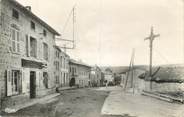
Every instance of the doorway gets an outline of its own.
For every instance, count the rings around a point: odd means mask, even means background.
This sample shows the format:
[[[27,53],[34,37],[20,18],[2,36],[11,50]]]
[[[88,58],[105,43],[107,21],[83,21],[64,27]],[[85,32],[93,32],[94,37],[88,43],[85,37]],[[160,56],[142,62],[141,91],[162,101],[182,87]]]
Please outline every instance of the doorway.
[[[30,98],[36,98],[36,72],[34,71],[30,71]]]

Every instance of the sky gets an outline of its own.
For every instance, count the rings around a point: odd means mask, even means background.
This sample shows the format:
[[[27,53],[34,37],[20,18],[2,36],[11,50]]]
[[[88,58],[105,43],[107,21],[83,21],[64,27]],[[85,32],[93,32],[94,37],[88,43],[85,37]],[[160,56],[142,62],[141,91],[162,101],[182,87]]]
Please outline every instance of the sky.
[[[153,25],[155,34],[160,34],[160,37],[154,39],[154,43],[153,50],[153,65],[166,64],[173,64],[184,63],[184,0],[16,0],[26,6],[32,6],[32,12],[34,13],[50,25],[59,32],[63,36],[59,38],[72,39],[72,18],[68,20],[65,30],[64,29],[68,17],[74,5],[76,5],[75,15],[76,17],[75,30],[75,34],[76,48],[73,50],[67,50],[67,52],[71,58],[85,62],[90,65],[116,66],[129,65],[133,48],[135,48],[135,53],[134,64],[138,65],[143,64],[149,65],[149,41],[144,41],[144,38],[149,37],[151,25],[152,27]],[[61,42],[57,42],[58,45],[63,46],[64,43],[68,46],[72,46],[70,43]]]

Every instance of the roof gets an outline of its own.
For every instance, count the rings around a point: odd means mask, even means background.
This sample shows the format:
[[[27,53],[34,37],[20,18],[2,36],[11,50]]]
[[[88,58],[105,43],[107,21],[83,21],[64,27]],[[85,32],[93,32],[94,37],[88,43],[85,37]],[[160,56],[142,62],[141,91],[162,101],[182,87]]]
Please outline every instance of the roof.
[[[91,67],[91,71],[95,71],[102,72],[101,68],[98,66],[96,65]]]
[[[21,9],[21,11],[35,19],[37,21],[51,32],[58,36],[60,36],[60,34],[54,29],[41,19],[26,8],[18,2],[15,0],[9,0],[12,4]]]
[[[54,44],[54,48],[55,48],[61,52],[61,50],[59,46],[55,45]]]
[[[162,67],[158,68],[157,66],[157,68],[153,68],[153,75],[151,80],[149,77],[149,71],[146,72],[140,75],[139,78],[146,80],[149,80],[154,81],[159,83],[166,82],[171,82],[180,83],[184,82],[184,67],[180,66],[176,67],[169,66],[171,67]]]
[[[85,66],[90,68],[92,67],[80,61],[77,61],[73,59],[70,59],[69,63],[75,64],[78,65]]]
[[[55,48],[65,55],[66,57],[70,57],[66,52],[62,51],[60,47],[56,45],[54,45],[54,49]]]

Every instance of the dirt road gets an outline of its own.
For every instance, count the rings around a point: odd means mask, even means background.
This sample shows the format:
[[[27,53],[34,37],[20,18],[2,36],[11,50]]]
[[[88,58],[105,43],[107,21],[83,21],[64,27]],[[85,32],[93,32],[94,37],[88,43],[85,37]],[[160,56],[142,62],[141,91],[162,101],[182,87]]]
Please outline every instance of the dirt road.
[[[49,100],[45,102],[40,102],[40,103],[27,108],[21,110],[13,114],[5,115],[8,116],[14,116],[28,117],[32,116],[37,117],[123,117],[121,116],[111,116],[101,115],[101,109],[105,100],[109,93],[110,92],[104,91],[97,91],[90,89],[76,89],[74,90],[66,90],[61,92],[61,95],[53,99]]]

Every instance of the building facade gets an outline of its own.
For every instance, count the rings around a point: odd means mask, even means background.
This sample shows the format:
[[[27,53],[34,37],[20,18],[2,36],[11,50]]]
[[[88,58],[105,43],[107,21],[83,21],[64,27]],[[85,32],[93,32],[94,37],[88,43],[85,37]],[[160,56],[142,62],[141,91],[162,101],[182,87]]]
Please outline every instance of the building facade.
[[[61,67],[60,69],[61,63],[60,58],[61,54],[61,50],[58,46],[54,46],[55,50],[55,58],[54,63],[53,63],[55,67],[53,68],[55,68],[54,72],[55,84],[56,82],[56,87],[59,87],[61,83],[60,84],[60,80],[61,74],[60,76],[60,71]]]
[[[17,105],[15,104],[22,103],[30,99],[30,98],[34,98],[42,96],[55,91],[54,66],[54,55],[55,35],[59,36],[59,33],[55,31],[55,30],[42,20],[31,12],[31,7],[25,7],[20,4],[14,0],[1,0],[0,3],[0,22],[1,26],[0,41],[0,91],[1,105],[4,106]]]
[[[69,63],[70,67],[70,86],[86,87],[88,87],[90,84],[90,74],[91,68],[90,66],[78,61],[76,61],[72,59],[71,58]],[[73,82],[72,84],[71,86],[71,82]]]
[[[107,80],[107,83],[115,81],[114,80],[113,73],[111,69],[110,68],[106,68],[104,72],[104,78],[106,82]]]
[[[57,46],[55,46],[55,59],[54,63],[55,69],[55,74],[54,72],[55,76],[56,85],[58,88],[63,87],[68,87],[69,85],[69,57],[70,59],[69,55],[68,55],[64,52]]]
[[[70,59],[69,54],[68,56],[65,52],[61,51],[60,56],[60,64],[61,62],[60,67],[60,77],[61,75],[60,80],[60,86],[63,87],[68,87],[69,85],[70,78],[69,77],[69,61]]]
[[[95,66],[91,68],[90,82],[90,86],[94,87],[98,87],[102,85],[103,85],[102,73],[100,67],[96,66]]]

